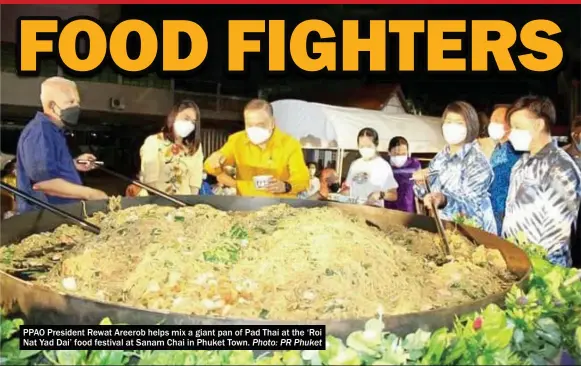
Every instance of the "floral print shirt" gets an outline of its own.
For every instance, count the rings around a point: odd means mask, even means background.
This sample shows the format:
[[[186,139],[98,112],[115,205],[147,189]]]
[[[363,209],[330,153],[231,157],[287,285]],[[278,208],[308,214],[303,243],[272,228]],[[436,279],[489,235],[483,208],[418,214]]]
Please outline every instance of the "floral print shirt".
[[[450,149],[448,145],[434,157],[429,166],[429,182],[432,192],[441,192],[447,199],[447,205],[439,211],[442,219],[452,221],[459,214],[475,220],[479,227],[490,233],[497,234],[497,230],[490,197],[488,192],[494,176],[492,169],[486,157],[479,147],[478,142],[466,143],[456,154],[450,154]],[[415,195],[422,199],[426,193],[425,185],[415,184],[414,189]]]
[[[174,143],[165,139],[162,133],[158,133],[147,137],[140,150],[141,162],[141,170],[140,175],[144,183],[150,185],[159,190],[172,195],[186,195],[193,194],[193,189],[200,189],[202,185],[203,161],[203,154],[201,145],[193,155],[190,155],[188,149],[182,145]]]
[[[576,223],[581,197],[581,172],[570,156],[560,148],[549,143],[533,156],[526,152],[513,167],[506,205],[506,213],[503,224],[503,236],[507,238],[516,237],[523,232],[529,242],[542,246],[547,250],[549,262],[565,266],[571,266],[572,259],[570,250],[572,230]]]

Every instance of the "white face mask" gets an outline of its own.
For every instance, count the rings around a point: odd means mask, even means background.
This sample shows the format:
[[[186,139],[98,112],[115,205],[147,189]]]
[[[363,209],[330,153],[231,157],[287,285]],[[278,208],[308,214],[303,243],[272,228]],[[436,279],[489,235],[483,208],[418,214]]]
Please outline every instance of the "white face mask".
[[[491,122],[488,127],[488,133],[491,138],[496,141],[497,141],[501,140],[504,136],[505,134],[505,130],[504,125],[499,123]]]
[[[359,149],[359,153],[361,154],[362,158],[366,160],[370,159],[374,157],[376,153],[376,148],[364,147]]]
[[[509,139],[515,150],[520,151],[530,151],[530,145],[532,141],[532,136],[529,130],[516,129],[512,129],[512,130],[509,136]]]
[[[271,136],[271,131],[268,130],[260,127],[250,127],[245,130],[249,139],[253,144],[258,145],[263,143],[267,141]]]
[[[408,158],[407,155],[397,155],[391,157],[390,160],[393,166],[398,167],[398,168],[403,166],[407,161]]]
[[[202,174],[202,179],[205,180],[207,179],[207,174],[205,173]]]
[[[183,138],[187,137],[189,135],[193,132],[195,128],[195,124],[191,121],[187,120],[176,120],[174,123],[174,132],[179,136]]]
[[[467,135],[467,130],[466,126],[460,124],[454,123],[445,123],[442,128],[444,138],[449,145],[455,145],[459,144],[465,140]]]

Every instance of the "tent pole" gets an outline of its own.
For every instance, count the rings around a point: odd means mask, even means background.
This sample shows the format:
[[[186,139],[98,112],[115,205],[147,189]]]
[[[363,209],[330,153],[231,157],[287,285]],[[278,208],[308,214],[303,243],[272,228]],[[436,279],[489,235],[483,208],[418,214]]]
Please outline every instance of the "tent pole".
[[[341,180],[342,180],[342,176],[343,158],[343,149],[338,148],[340,149],[337,150],[337,154],[336,169],[338,174]]]

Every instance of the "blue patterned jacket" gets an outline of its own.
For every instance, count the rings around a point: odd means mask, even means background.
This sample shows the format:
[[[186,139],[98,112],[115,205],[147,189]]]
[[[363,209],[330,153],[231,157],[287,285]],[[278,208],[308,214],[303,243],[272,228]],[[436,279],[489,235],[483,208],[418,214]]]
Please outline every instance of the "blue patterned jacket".
[[[581,197],[581,172],[571,157],[562,149],[549,143],[532,157],[529,153],[524,154],[514,166],[512,171],[506,207],[506,213],[503,224],[503,236],[507,238],[515,237],[523,232],[529,242],[542,246],[548,251],[548,259],[554,264],[565,266],[570,266],[572,261],[570,245],[579,245],[579,243],[571,243],[572,228],[576,223]]]
[[[502,230],[502,224],[505,213],[505,208],[510,182],[511,170],[522,154],[514,150],[514,149],[511,143],[507,141],[507,142],[497,144],[491,156],[490,161],[494,174],[494,179],[489,189],[494,214],[496,220],[498,235],[500,235]]]
[[[447,146],[433,158],[429,166],[429,183],[432,192],[441,192],[446,196],[447,202],[446,206],[439,211],[442,219],[452,221],[458,213],[474,220],[483,230],[497,235],[497,229],[489,193],[489,188],[493,180],[494,174],[488,160],[481,150],[478,141],[465,144],[456,154],[451,155],[449,146]],[[427,192],[425,186],[415,183],[414,188],[415,195],[422,199]]]

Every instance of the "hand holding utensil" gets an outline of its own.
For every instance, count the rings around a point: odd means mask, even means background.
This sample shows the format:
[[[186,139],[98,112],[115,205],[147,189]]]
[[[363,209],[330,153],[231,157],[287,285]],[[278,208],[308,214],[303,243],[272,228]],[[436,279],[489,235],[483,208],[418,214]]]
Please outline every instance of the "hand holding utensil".
[[[89,166],[96,165],[103,165],[105,164],[101,161],[95,160],[81,159],[77,159],[76,162],[77,164],[86,165],[91,165]]]
[[[96,161],[97,159],[94,155],[89,153],[81,154],[76,160],[75,158],[75,165],[76,169],[80,171],[85,172],[89,171],[95,168],[95,164],[90,163]]]
[[[36,198],[10,185],[0,181],[0,187],[5,190],[30,202],[38,206],[64,218],[71,221],[79,226],[84,229],[96,234],[100,234],[100,228],[97,226],[80,218],[65,211],[49,203]]]
[[[450,249],[449,242],[446,235],[444,227],[439,215],[438,206],[435,205],[435,199],[431,199],[429,203],[431,207],[430,212],[434,217],[435,222],[442,242],[445,255],[448,256],[450,255]],[[426,179],[426,188],[429,196],[433,196],[430,190],[430,186]],[[434,192],[441,194],[439,192]]]
[[[413,181],[415,181],[421,184],[425,184],[428,178],[434,175],[438,174],[438,172],[436,171],[429,171],[429,168],[425,168],[417,171],[413,173],[411,178],[408,180]]]
[[[188,206],[188,204],[161,191],[155,188],[121,174],[120,174],[105,167],[103,161],[89,160],[83,160],[77,161],[81,164],[90,164],[94,168],[98,168],[102,171],[118,178],[126,181],[139,187],[144,189],[149,192],[164,198],[182,207]]]

